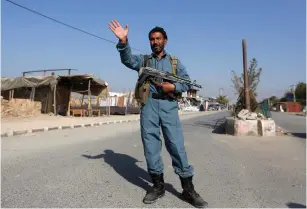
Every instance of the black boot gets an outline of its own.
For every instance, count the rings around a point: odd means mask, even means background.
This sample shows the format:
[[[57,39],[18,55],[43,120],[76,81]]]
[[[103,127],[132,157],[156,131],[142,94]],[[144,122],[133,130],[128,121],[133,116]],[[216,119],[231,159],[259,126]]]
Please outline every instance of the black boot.
[[[153,203],[159,198],[163,196],[164,196],[165,192],[165,188],[164,183],[163,173],[159,175],[155,174],[150,174],[150,175],[152,179],[153,184],[152,188],[148,191],[147,191],[146,195],[143,200],[143,201],[145,204],[149,204]]]
[[[194,190],[194,186],[192,182],[192,176],[190,177],[184,178],[180,177],[181,183],[183,189],[182,196],[183,199],[191,204],[195,207],[199,208],[203,208],[208,206],[208,203],[202,199],[198,193]]]

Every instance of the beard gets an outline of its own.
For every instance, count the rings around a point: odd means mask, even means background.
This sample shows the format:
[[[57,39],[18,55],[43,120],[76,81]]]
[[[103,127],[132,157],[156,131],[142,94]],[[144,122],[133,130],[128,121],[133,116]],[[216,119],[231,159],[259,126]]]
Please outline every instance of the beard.
[[[163,44],[159,45],[160,44],[155,44],[151,46],[151,48],[154,54],[158,54],[162,52],[164,49],[164,45]]]

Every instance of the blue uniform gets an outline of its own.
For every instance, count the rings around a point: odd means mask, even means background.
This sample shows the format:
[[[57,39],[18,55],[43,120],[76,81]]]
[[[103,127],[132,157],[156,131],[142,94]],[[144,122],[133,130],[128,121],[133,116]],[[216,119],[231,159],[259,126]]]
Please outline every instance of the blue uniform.
[[[150,88],[149,97],[145,105],[141,109],[140,123],[141,125],[141,135],[144,148],[144,153],[147,164],[148,172],[154,174],[159,174],[163,173],[163,163],[161,157],[162,142],[160,138],[160,125],[165,141],[165,145],[167,150],[171,156],[172,160],[172,165],[176,174],[184,178],[189,177],[194,175],[194,171],[193,166],[189,165],[184,146],[184,139],[182,131],[181,124],[178,114],[178,105],[176,101],[156,99],[152,98],[152,93],[161,93],[163,90],[151,83]],[[119,42],[116,47],[120,54],[121,62],[127,67],[136,71],[138,71],[142,65],[142,55],[132,55],[129,43],[123,43]],[[152,67],[161,71],[172,72],[172,67],[169,54],[165,53],[165,55],[160,59],[152,55],[148,57]],[[184,78],[190,78],[185,68],[178,59],[177,70],[177,75]],[[179,83],[174,83],[175,87],[175,92],[185,92],[190,88],[187,85]]]

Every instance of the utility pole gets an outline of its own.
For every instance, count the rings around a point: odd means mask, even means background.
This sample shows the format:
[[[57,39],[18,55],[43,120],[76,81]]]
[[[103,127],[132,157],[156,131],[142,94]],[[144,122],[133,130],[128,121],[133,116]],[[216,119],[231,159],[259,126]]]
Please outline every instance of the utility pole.
[[[224,89],[223,88],[219,88],[219,96],[224,96],[223,93]]]
[[[243,57],[243,62],[244,78],[244,95],[245,105],[245,109],[249,110],[249,111],[251,110],[250,106],[250,102],[249,87],[248,80],[247,63],[247,58],[246,45],[246,41],[244,38],[242,41]]]
[[[293,94],[293,102],[296,102],[296,97],[295,93],[296,85],[291,85],[291,91]]]

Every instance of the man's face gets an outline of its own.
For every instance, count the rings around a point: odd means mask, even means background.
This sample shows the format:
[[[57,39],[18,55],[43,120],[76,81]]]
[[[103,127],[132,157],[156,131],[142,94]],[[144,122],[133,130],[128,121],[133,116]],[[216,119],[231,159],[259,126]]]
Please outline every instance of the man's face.
[[[150,35],[150,42],[151,48],[153,52],[153,53],[157,54],[161,53],[164,49],[165,45],[166,45],[167,41],[168,40],[164,39],[163,34],[159,32],[155,32]]]

